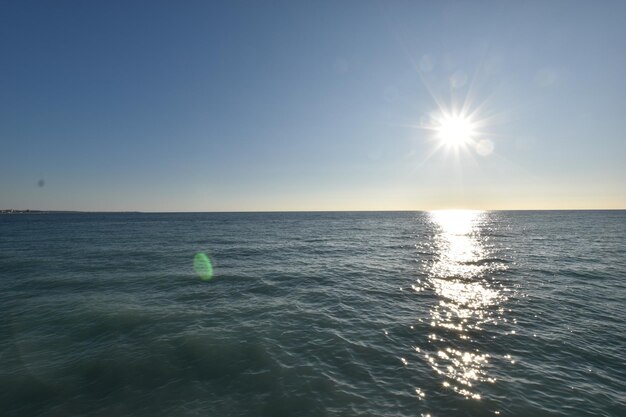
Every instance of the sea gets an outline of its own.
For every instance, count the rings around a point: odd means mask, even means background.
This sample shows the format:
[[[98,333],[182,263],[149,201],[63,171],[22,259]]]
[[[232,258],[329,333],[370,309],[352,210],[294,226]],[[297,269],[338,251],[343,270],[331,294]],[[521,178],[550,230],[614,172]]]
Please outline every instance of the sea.
[[[37,213],[0,216],[0,416],[165,416],[178,417],[193,416],[626,416],[626,211],[277,212],[265,213]]]

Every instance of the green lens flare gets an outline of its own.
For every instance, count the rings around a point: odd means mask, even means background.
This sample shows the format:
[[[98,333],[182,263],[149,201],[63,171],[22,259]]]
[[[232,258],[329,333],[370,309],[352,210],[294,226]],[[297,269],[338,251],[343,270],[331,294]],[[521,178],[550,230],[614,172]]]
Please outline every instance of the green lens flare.
[[[204,253],[198,252],[194,257],[193,264],[194,270],[199,277],[203,280],[207,281],[213,279],[213,268],[210,260],[208,256]]]

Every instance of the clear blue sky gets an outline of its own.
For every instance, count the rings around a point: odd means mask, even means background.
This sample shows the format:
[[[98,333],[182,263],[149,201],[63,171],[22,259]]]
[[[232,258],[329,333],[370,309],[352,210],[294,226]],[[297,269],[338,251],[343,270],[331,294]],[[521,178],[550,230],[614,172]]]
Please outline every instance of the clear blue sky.
[[[626,1],[451,2],[299,2],[15,1],[2,3],[0,15],[0,208],[173,211],[434,209],[441,208],[626,208],[626,50]],[[467,144],[459,148],[438,147],[437,132],[427,129],[442,107],[447,108],[471,99],[472,123],[481,123],[471,140],[488,142],[488,153]]]

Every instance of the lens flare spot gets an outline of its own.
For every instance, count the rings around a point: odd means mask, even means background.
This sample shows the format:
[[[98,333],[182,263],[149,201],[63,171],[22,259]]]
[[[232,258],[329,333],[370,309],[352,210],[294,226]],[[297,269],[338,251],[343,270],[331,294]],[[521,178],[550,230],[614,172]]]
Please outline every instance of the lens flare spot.
[[[199,252],[194,257],[193,263],[193,267],[195,272],[202,280],[207,281],[211,280],[213,277],[213,267],[211,262],[209,258],[205,253]]]
[[[483,156],[487,156],[494,152],[494,145],[492,141],[487,139],[484,139],[479,141],[476,145],[476,151],[479,155]]]

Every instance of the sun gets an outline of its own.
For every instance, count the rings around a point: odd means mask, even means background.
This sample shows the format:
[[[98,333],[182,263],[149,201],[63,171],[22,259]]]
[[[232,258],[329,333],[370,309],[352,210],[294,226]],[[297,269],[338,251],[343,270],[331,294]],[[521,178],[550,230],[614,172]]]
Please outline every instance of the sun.
[[[437,139],[441,141],[442,145],[453,148],[457,148],[465,145],[472,141],[473,137],[475,134],[475,128],[470,118],[462,115],[442,115],[436,122],[434,129],[437,135]]]
[[[448,105],[443,101],[435,98],[438,108],[431,111],[421,116],[417,127],[429,132],[426,137],[433,145],[426,159],[428,159],[437,153],[443,151],[444,156],[453,155],[457,161],[467,157],[472,158],[474,153],[482,157],[490,156],[494,151],[494,143],[488,136],[494,135],[487,128],[495,120],[497,115],[491,112],[485,114],[486,108],[486,102],[481,102],[473,105],[468,97],[461,103],[453,101]]]

